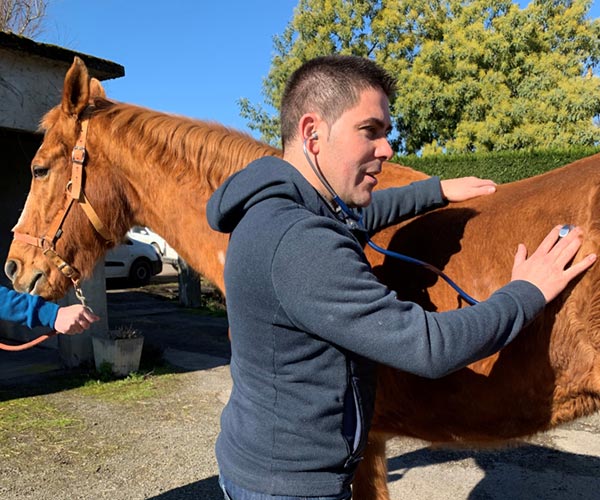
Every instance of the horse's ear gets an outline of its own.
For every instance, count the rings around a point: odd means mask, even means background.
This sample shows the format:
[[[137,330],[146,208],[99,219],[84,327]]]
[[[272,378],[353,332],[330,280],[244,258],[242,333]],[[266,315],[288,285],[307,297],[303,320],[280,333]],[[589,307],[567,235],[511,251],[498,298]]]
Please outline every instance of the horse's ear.
[[[88,105],[90,93],[90,80],[87,68],[82,60],[76,56],[73,63],[67,73],[65,77],[61,105],[63,111],[69,115],[78,116]]]
[[[95,78],[91,78],[90,83],[90,102],[91,104],[96,97],[106,98],[106,94],[104,89],[99,80]]]

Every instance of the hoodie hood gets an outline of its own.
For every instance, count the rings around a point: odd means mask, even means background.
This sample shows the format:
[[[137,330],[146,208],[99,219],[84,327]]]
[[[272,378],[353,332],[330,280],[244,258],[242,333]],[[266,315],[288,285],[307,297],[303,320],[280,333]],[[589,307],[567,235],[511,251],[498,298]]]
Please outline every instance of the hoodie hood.
[[[207,220],[212,229],[225,233],[231,233],[250,209],[265,200],[272,198],[282,198],[294,201],[319,214],[323,214],[327,211],[325,203],[318,193],[298,171],[289,163],[279,158],[273,157],[265,157],[254,161],[242,170],[228,178],[213,194],[207,203]]]

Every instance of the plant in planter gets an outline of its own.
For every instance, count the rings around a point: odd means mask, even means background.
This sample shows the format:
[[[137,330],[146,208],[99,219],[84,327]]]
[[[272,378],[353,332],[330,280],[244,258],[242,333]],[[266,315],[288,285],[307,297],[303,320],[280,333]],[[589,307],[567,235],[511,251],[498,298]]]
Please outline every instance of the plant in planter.
[[[92,336],[92,340],[95,364],[97,370],[101,372],[101,368],[105,363],[110,365],[114,375],[125,376],[132,372],[138,371],[139,367],[144,339],[140,332],[131,326],[121,326],[114,330],[109,330],[107,334],[101,336],[97,335]]]

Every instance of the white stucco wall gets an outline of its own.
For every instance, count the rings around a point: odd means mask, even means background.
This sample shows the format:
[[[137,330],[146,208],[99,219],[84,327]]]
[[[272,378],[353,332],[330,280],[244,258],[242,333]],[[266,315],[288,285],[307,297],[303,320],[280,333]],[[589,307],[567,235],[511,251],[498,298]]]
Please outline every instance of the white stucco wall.
[[[34,56],[28,56],[22,52],[18,53],[0,48],[0,127],[33,132],[37,130],[41,118],[48,110],[59,103],[65,74],[69,66],[64,63]]]

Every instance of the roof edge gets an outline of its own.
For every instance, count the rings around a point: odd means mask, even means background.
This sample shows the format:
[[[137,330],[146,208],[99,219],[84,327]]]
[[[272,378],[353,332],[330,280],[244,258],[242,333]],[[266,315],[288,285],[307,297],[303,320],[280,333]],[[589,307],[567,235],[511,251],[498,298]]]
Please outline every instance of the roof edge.
[[[64,62],[70,65],[72,63],[75,56],[80,57],[85,63],[91,75],[100,80],[107,80],[122,77],[126,74],[123,66],[117,63],[54,45],[45,43],[37,42],[31,39],[12,33],[0,32],[0,49],[11,50],[17,52],[23,52],[43,58]]]

